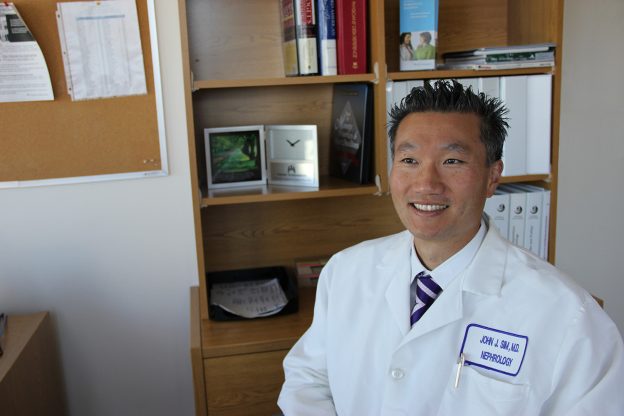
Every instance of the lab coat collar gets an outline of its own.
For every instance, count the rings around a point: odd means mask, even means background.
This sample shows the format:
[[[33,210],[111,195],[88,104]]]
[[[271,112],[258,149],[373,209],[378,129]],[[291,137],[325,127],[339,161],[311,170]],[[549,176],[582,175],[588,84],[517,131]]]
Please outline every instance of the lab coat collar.
[[[409,255],[410,245],[414,239],[409,231],[404,231],[397,236],[394,240],[379,264],[379,273],[383,276],[389,276],[389,284],[386,289],[385,293],[385,297],[387,305],[390,310],[396,324],[404,337],[410,331],[409,318],[409,307],[410,264]]]
[[[488,224],[488,231],[475,257],[466,270],[463,281],[462,290],[477,294],[499,296],[502,288],[503,278],[508,259],[508,253],[509,243],[503,238],[495,227]],[[490,219],[486,218],[486,224]]]

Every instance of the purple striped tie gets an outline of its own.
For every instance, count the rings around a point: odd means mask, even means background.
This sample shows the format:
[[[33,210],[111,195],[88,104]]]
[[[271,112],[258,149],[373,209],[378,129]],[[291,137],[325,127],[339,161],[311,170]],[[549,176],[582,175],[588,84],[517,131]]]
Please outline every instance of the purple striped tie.
[[[412,284],[416,284],[416,302],[412,311],[410,321],[412,326],[421,318],[442,291],[442,289],[438,284],[433,281],[431,277],[423,271],[416,276]]]

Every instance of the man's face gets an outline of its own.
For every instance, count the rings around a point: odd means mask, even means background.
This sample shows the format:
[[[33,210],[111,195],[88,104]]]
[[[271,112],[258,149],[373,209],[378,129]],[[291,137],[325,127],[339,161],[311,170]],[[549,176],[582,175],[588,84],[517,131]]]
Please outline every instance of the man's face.
[[[498,161],[489,166],[486,162],[486,149],[480,138],[480,119],[474,114],[426,112],[408,114],[400,124],[395,135],[393,168],[390,178],[390,185],[394,206],[404,226],[412,233],[416,247],[438,247],[450,253],[458,251],[473,238],[478,230],[485,200],[494,193],[502,171],[502,162]]]

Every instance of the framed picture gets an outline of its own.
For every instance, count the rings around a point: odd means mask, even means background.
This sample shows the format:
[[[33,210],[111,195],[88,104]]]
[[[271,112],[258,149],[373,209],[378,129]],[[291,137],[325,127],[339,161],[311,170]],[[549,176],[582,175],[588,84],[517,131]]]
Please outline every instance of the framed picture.
[[[268,169],[268,183],[274,185],[319,187],[317,125],[267,125],[266,130]]]
[[[208,189],[266,185],[266,171],[264,141],[264,128],[261,124],[254,126],[245,126],[214,128],[208,128],[204,130],[208,184]]]

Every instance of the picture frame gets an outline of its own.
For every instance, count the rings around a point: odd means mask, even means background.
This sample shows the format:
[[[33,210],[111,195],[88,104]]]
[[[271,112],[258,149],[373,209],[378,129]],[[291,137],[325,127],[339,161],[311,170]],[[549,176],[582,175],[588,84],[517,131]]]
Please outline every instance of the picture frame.
[[[267,146],[268,184],[275,185],[313,187],[319,187],[318,151],[317,125],[267,125],[265,130]]]
[[[250,125],[242,126],[211,128],[204,129],[208,189],[213,189],[260,186],[266,185],[266,167],[264,125]]]

